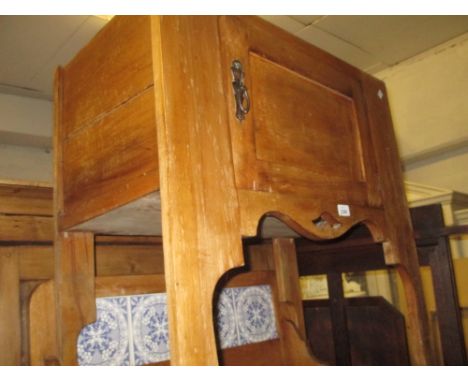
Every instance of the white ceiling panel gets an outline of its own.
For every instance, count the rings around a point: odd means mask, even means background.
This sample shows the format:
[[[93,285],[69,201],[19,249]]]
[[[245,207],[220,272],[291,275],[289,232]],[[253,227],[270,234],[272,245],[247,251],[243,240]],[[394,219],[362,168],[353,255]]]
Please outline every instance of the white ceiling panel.
[[[307,15],[296,15],[294,16],[288,16],[291,18],[299,22],[305,26],[311,25],[312,24],[323,18],[327,17],[327,16]]]
[[[288,16],[278,16],[275,15],[271,16],[260,16],[260,17],[269,22],[291,33],[295,33],[304,28],[304,24]]]
[[[34,77],[65,43],[77,28],[86,20],[87,16],[6,16],[0,16],[0,83],[8,85],[28,87],[30,79]]]
[[[377,65],[381,65],[378,59],[357,47],[343,40],[321,30],[312,25],[299,31],[296,35],[302,39],[314,45],[359,68],[363,69]]]
[[[463,33],[468,31],[468,16],[330,16],[317,21],[314,25],[321,30],[353,45],[374,56],[380,61],[388,65],[393,65],[440,44]]]
[[[333,16],[300,15],[296,16],[263,16],[264,19],[366,71],[374,73],[468,31],[468,16]],[[51,99],[52,93],[53,72],[58,65],[63,65],[103,27],[107,20],[94,16],[0,16],[0,92]]]

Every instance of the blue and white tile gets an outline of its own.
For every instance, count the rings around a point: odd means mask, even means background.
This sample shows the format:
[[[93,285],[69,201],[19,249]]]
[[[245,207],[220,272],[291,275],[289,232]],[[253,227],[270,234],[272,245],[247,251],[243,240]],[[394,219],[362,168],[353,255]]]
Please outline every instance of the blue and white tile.
[[[275,314],[273,306],[271,289],[269,285],[263,285],[241,288],[233,288],[233,294],[235,301],[235,306],[237,322],[239,334],[239,345],[250,343],[260,342],[276,338],[278,337],[276,326]]]
[[[221,291],[219,295],[215,311],[215,321],[219,344],[222,349],[238,346],[238,340],[237,325],[232,292],[232,288],[226,288]]]
[[[130,297],[134,360],[134,365],[140,365],[168,360],[170,355],[169,352],[169,337],[168,326],[167,303],[166,294],[157,294],[134,296]]]
[[[130,365],[128,330],[128,320],[127,299],[124,297],[114,297],[112,298],[100,298],[96,299],[97,316],[97,321],[83,328],[79,336],[77,345],[78,359],[78,364],[87,366],[96,365]]]

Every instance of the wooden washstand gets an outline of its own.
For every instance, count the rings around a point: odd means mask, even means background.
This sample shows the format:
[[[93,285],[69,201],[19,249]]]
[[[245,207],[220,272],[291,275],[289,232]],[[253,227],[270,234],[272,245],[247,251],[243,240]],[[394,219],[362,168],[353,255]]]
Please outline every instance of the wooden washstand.
[[[402,176],[384,84],[340,60],[255,17],[115,17],[69,64],[57,71],[55,98],[56,110],[55,155],[56,275],[57,334],[60,364],[76,363],[76,335],[85,324],[94,320],[94,234],[159,235],[163,237],[165,278],[168,295],[171,360],[172,365],[218,365],[212,317],[212,294],[220,277],[232,268],[243,266],[242,238],[255,236],[262,219],[262,236],[276,238],[298,234],[314,240],[335,239],[362,221],[370,230],[375,241],[383,244],[386,264],[396,265],[404,281],[409,309],[409,344],[413,364],[428,364],[428,334],[415,245],[402,182]],[[284,316],[293,321],[294,313],[284,304]],[[290,227],[285,231],[276,218]]]

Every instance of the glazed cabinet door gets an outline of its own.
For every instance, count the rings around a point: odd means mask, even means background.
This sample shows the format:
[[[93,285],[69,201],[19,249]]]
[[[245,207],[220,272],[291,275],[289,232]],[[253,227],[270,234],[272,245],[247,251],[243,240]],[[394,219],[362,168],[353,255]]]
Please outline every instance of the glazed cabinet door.
[[[377,204],[378,196],[375,185],[374,161],[370,149],[370,139],[362,95],[359,71],[324,52],[259,19],[253,18],[221,17],[219,21],[220,39],[222,47],[225,93],[228,110],[237,188],[247,190],[282,193],[298,193],[304,196],[316,196],[326,194],[333,198],[362,205]]]

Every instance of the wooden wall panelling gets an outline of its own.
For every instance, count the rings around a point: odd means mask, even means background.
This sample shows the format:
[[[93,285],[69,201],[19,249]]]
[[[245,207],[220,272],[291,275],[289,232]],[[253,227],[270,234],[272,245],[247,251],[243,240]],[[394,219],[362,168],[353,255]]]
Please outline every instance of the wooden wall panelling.
[[[161,182],[161,196],[165,271],[167,288],[171,359],[173,365],[218,364],[212,316],[212,295],[219,278],[228,270],[244,264],[238,212],[238,203],[235,190],[229,134],[226,128],[227,119],[221,73],[217,20],[212,17],[152,17],[153,61],[155,87],[159,161]]]
[[[386,225],[386,240],[383,245],[386,263],[390,265],[396,265],[405,286],[408,306],[408,315],[407,320],[410,351],[412,364],[428,365],[431,361],[429,341],[428,319],[426,315],[417,255],[410,218],[403,185],[403,178],[387,98],[385,87],[384,83],[364,74],[362,82],[367,108],[367,113],[371,130],[373,147],[380,179],[382,198],[384,206]]]
[[[0,247],[0,365],[20,365],[21,359],[21,337],[20,296],[19,266],[17,254],[15,252],[14,248],[10,248]]]

